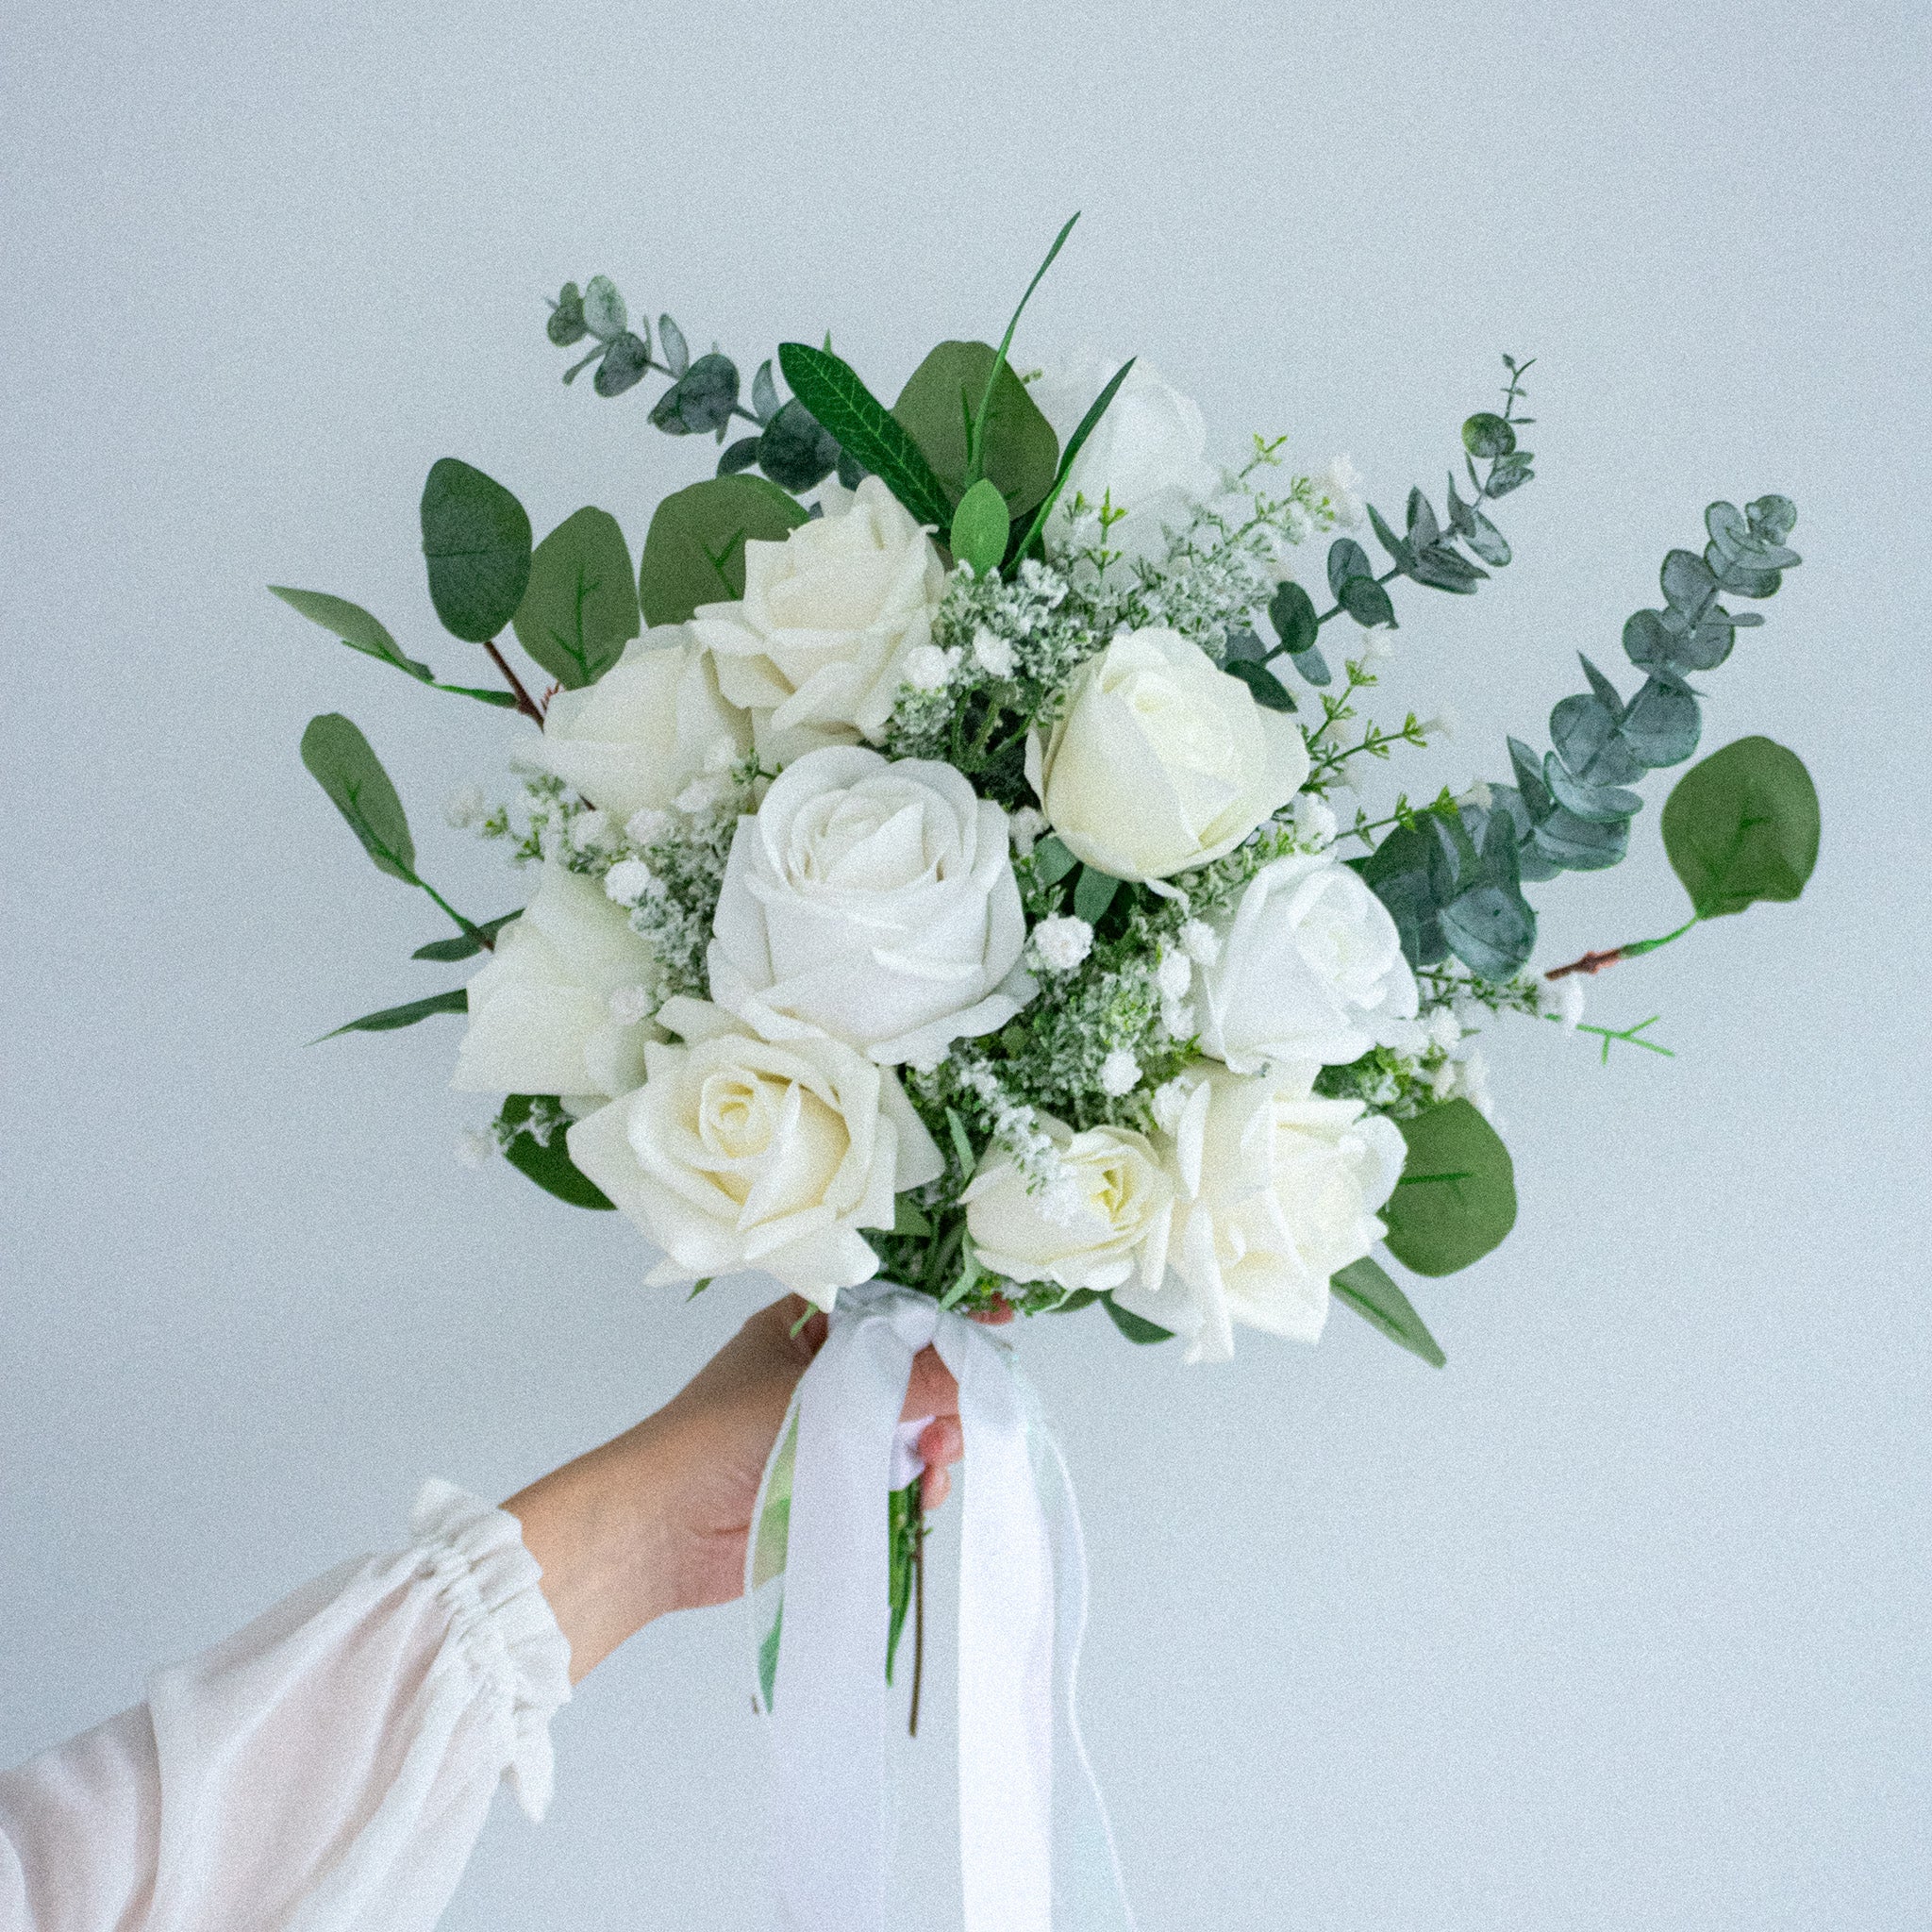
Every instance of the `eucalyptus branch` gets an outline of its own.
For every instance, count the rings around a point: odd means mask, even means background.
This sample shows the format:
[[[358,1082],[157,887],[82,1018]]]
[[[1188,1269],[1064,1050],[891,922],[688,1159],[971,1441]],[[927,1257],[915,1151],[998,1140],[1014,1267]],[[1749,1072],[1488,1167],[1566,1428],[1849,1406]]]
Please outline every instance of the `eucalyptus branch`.
[[[545,723],[545,714],[531,698],[528,692],[501,652],[494,640],[486,642],[485,648],[507,682],[516,700],[516,709],[535,722],[541,730]]]

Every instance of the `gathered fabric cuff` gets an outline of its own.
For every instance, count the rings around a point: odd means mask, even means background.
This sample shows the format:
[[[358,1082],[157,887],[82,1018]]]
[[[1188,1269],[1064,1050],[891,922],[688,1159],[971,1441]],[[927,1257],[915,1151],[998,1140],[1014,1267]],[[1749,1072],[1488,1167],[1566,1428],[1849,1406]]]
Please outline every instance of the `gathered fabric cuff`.
[[[417,1494],[411,1523],[415,1550],[451,1616],[450,1632],[432,1674],[465,1670],[474,1681],[475,1698],[500,1728],[502,1762],[523,1810],[534,1821],[542,1819],[554,1791],[554,1758],[548,1725],[553,1712],[570,1699],[570,1646],[541,1587],[541,1571],[524,1544],[517,1518],[434,1477]]]

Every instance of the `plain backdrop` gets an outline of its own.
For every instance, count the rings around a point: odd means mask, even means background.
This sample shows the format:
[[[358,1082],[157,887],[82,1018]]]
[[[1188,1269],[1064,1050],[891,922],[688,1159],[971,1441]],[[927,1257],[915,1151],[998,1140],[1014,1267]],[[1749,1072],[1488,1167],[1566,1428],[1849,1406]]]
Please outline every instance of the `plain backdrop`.
[[[1415,481],[1439,493],[1462,416],[1491,402],[1504,348],[1529,355],[1539,478],[1500,513],[1518,560],[1466,603],[1408,588],[1386,705],[1460,713],[1457,741],[1407,768],[1412,787],[1506,775],[1504,732],[1539,739],[1584,649],[1632,688],[1617,635],[1711,498],[1791,493],[1805,563],[1706,689],[1706,746],[1761,730],[1802,752],[1824,798],[1824,847],[1811,888],[1592,983],[1592,1019],[1656,1022],[1669,1059],[1512,1022],[1488,1041],[1524,1205],[1513,1239],[1474,1272],[1417,1290],[1451,1363],[1433,1374],[1341,1309],[1314,1352],[1250,1334],[1222,1369],[1124,1346],[1093,1313],[1024,1336],[1081,1486],[1097,1584],[1084,1708],[1144,1926],[1363,1932],[1916,1926],[1932,1879],[1926,1622],[1926,674],[1928,24],[1922,6],[1757,4],[975,7],[69,5],[12,11],[0,44],[4,370],[4,1286],[0,1286],[0,1762],[29,1754],[139,1697],[147,1669],[207,1645],[342,1555],[392,1541],[426,1473],[498,1496],[664,1400],[765,1293],[736,1279],[697,1302],[642,1290],[640,1238],[451,1154],[488,1105],[446,1091],[456,1024],[305,1046],[338,1021],[453,982],[409,958],[440,916],[370,866],[295,757],[307,718],[341,707],[367,728],[412,808],[425,872],[477,917],[518,903],[497,853],[442,826],[441,802],[464,780],[500,792],[515,723],[353,657],[264,594],[276,580],[365,602],[444,675],[482,680],[481,658],[433,626],[414,507],[428,464],[457,453],[516,488],[541,530],[594,501],[641,541],[653,504],[717,454],[647,427],[652,384],[617,403],[560,385],[541,297],[596,272],[750,369],[782,339],[834,340],[889,394],[935,340],[995,332],[1061,219],[1085,217],[1025,325],[1022,363],[1082,343],[1143,355],[1201,401],[1222,455],[1266,429],[1310,465],[1347,449],[1391,512]],[[763,1763],[740,1618],[720,1611],[650,1629],[558,1717],[559,1799],[541,1829],[500,1806],[447,1922],[462,1931],[761,1924]],[[1678,924],[1681,894],[1657,842],[1657,776],[1624,867],[1541,888],[1544,964]],[[944,1926],[950,1731],[941,1655],[906,1845]]]

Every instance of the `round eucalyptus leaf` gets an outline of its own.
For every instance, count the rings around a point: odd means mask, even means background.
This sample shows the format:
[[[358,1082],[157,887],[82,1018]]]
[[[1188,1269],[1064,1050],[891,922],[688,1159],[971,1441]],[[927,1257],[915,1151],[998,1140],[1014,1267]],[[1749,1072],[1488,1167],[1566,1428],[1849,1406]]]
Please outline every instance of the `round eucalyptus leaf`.
[[[443,626],[459,639],[479,643],[492,641],[510,621],[521,603],[529,579],[532,551],[530,520],[516,497],[494,479],[457,458],[443,458],[431,466],[419,509],[431,599]]]
[[[690,358],[686,340],[681,330],[669,314],[660,314],[658,325],[658,335],[665,363],[675,378],[683,376],[689,365]]]
[[[1544,858],[1567,871],[1605,870],[1622,861],[1628,850],[1630,821],[1626,817],[1606,822],[1587,820],[1558,806],[1536,822],[1533,832],[1534,846]]]
[[[1312,650],[1316,643],[1319,628],[1317,614],[1309,595],[1297,582],[1284,581],[1275,589],[1268,607],[1269,617],[1282,648],[1292,656]]]
[[[550,341],[558,346],[568,346],[583,339],[588,332],[582,294],[575,282],[567,282],[563,287],[548,319],[547,332]]]
[[[626,642],[640,633],[639,607],[627,543],[616,520],[602,509],[587,507],[575,512],[535,547],[527,590],[512,622],[519,641],[533,660],[567,689],[579,689],[596,682],[620,658]]]
[[[728,358],[714,352],[695,360],[652,408],[651,423],[670,434],[720,433],[728,425],[737,403],[740,382],[738,368]]]
[[[1815,787],[1802,760],[1786,747],[1758,735],[1734,741],[1695,765],[1673,789],[1662,812],[1665,849],[1700,919],[1737,913],[1760,900],[1787,902],[1798,897],[1815,867],[1820,839],[1820,808]]]
[[[1439,920],[1451,950],[1479,976],[1493,980],[1507,980],[1525,964],[1536,943],[1536,916],[1518,890],[1499,883],[1484,883],[1464,891],[1440,909]]]
[[[1701,730],[1701,710],[1695,695],[1679,680],[1665,681],[1653,675],[1627,707],[1620,730],[1624,741],[1646,768],[1656,769],[1682,762],[1695,752]]]
[[[1491,499],[1500,498],[1532,480],[1534,474],[1532,454],[1517,451],[1497,459],[1485,487],[1485,493]]]
[[[1456,1099],[1432,1107],[1400,1125],[1408,1149],[1403,1176],[1381,1214],[1388,1228],[1387,1244],[1398,1259],[1417,1274],[1435,1277],[1460,1271],[1496,1248],[1513,1227],[1517,1210],[1512,1163],[1507,1148],[1484,1116],[1467,1100]]]
[[[717,475],[730,475],[757,467],[759,460],[760,438],[753,435],[738,439],[724,447],[720,455],[716,470]]]
[[[1396,620],[1393,606],[1386,588],[1369,576],[1352,576],[1343,583],[1338,594],[1339,601],[1348,615],[1364,627],[1396,626]]]
[[[625,329],[612,340],[593,376],[593,387],[600,396],[610,397],[623,393],[641,381],[651,366],[648,340]]]
[[[1544,781],[1560,808],[1582,820],[1603,824],[1627,822],[1641,807],[1642,801],[1636,793],[1614,787],[1597,785],[1575,777],[1554,751],[1544,758]]]
[[[988,343],[954,340],[940,344],[920,363],[892,406],[891,413],[912,437],[948,492],[957,497],[966,490],[969,425],[978,411],[997,354]],[[997,488],[1012,518],[1034,509],[1054,485],[1060,455],[1057,435],[1009,366],[1002,366],[993,387],[982,437],[981,472]]]
[[[1331,544],[1326,555],[1326,574],[1331,592],[1340,602],[1343,586],[1351,579],[1360,577],[1373,580],[1374,574],[1370,558],[1359,543],[1351,539],[1341,537]]]
[[[1517,441],[1514,429],[1504,418],[1491,412],[1479,412],[1465,420],[1461,433],[1463,444],[1471,456],[1478,459],[1491,459],[1507,457],[1515,451]]]
[[[582,314],[590,331],[601,339],[608,340],[625,331],[627,325],[627,311],[623,298],[610,278],[600,275],[592,277],[585,289],[582,305]]]
[[[950,529],[950,546],[957,561],[970,565],[981,576],[998,568],[1005,556],[1010,529],[1010,519],[1006,500],[995,481],[985,475],[965,491],[954,514]]]
[[[1224,666],[1227,674],[1239,677],[1248,688],[1257,704],[1277,712],[1292,712],[1297,708],[1292,695],[1262,663],[1249,658],[1232,658]]]
[[[795,494],[815,488],[840,462],[840,445],[803,405],[794,399],[785,403],[764,426],[758,441],[758,462],[768,478]]]
[[[749,541],[779,541],[807,518],[807,511],[785,491],[764,477],[740,475],[709,478],[671,494],[658,505],[646,536],[640,573],[640,596],[644,622],[652,626],[686,622],[700,605],[741,599],[744,587],[744,543]]]

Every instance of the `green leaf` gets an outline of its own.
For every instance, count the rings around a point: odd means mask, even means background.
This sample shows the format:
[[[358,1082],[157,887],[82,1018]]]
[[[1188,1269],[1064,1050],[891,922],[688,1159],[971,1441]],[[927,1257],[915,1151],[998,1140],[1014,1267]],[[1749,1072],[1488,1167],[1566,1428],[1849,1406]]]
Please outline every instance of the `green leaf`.
[[[380,871],[412,885],[417,884],[413,843],[404,808],[389,776],[361,731],[344,714],[331,713],[314,717],[305,730],[300,748],[303,762],[329,796]]]
[[[770,479],[791,492],[801,493],[815,487],[835,468],[841,456],[840,444],[795,397],[786,402],[765,425],[758,441],[758,461]]]
[[[1274,592],[1268,607],[1269,616],[1283,650],[1293,656],[1315,649],[1319,632],[1319,622],[1311,598],[1298,583],[1284,580]]]
[[[923,360],[901,392],[891,412],[914,440],[947,492],[960,496],[967,489],[969,425],[992,374],[996,351],[982,342],[955,341],[941,343]],[[1054,484],[1059,459],[1058,439],[1011,368],[1002,366],[994,383],[984,429],[981,455],[982,476],[991,481],[1013,519],[1032,511]]]
[[[1330,544],[1326,557],[1326,574],[1332,594],[1340,601],[1342,591],[1347,582],[1357,577],[1373,580],[1374,574],[1371,561],[1359,543],[1349,538],[1340,538]]]
[[[558,346],[568,346],[583,339],[588,332],[582,293],[575,282],[567,282],[562,289],[546,325],[549,341]]]
[[[611,1209],[615,1205],[570,1160],[565,1139],[566,1128],[560,1124],[550,1132],[547,1147],[527,1130],[515,1132],[504,1147],[505,1158],[520,1172],[566,1204],[591,1209]],[[523,1129],[538,1099],[553,1100],[552,1096],[511,1095],[506,1100],[498,1124],[506,1129]]]
[[[1075,913],[1091,924],[1097,925],[1109,908],[1120,888],[1122,881],[1089,865],[1083,868],[1075,887],[1074,905]]]
[[[1052,887],[1064,878],[1078,862],[1074,854],[1057,835],[1048,835],[1038,841],[1034,849],[1033,861],[1035,878],[1043,886]]]
[[[969,1179],[976,1172],[977,1160],[964,1121],[955,1108],[947,1108],[946,1117],[955,1153],[962,1172]]]
[[[1816,791],[1805,765],[1793,752],[1761,735],[1737,741],[1694,765],[1671,791],[1661,817],[1666,851],[1701,920],[1736,913],[1761,900],[1787,902],[1798,898],[1816,863],[1820,836],[1820,810]]]
[[[1274,675],[1260,663],[1248,658],[1231,658],[1224,667],[1228,674],[1239,678],[1247,685],[1257,703],[1274,711],[1292,712],[1297,708],[1294,698]]]
[[[1098,1298],[1116,1326],[1128,1341],[1141,1345],[1148,1345],[1173,1339],[1173,1331],[1165,1329],[1119,1306],[1110,1292],[1104,1292]]]
[[[1430,1277],[1447,1274],[1467,1267],[1496,1247],[1512,1228],[1517,1212],[1512,1163],[1506,1146],[1481,1113],[1467,1100],[1455,1098],[1399,1124],[1408,1148],[1404,1175],[1382,1212],[1390,1251],[1411,1271]]]
[[[602,509],[587,507],[576,511],[544,539],[533,552],[527,589],[513,619],[517,638],[533,660],[569,690],[592,684],[618,660],[626,642],[640,634],[639,604],[627,543],[616,520]]]
[[[1368,576],[1353,576],[1343,583],[1339,593],[1339,600],[1343,609],[1358,624],[1366,627],[1385,626],[1395,627],[1396,620],[1392,602],[1385,587]]]
[[[689,349],[683,332],[668,313],[660,314],[658,322],[658,336],[664,361],[675,378],[682,377],[690,364]]]
[[[762,477],[741,475],[708,479],[665,497],[654,516],[644,544],[640,575],[641,602],[644,622],[653,626],[685,622],[700,605],[741,599],[744,583],[744,543],[748,541],[779,541],[807,519],[807,510],[777,485]]]
[[[459,639],[479,643],[493,641],[510,621],[524,597],[531,568],[531,525],[522,506],[508,491],[483,473],[456,458],[443,458],[431,467],[421,502],[421,524],[432,601],[443,626]]]
[[[310,1044],[356,1031],[378,1032],[404,1028],[436,1014],[468,1012],[465,988],[457,989],[366,1015],[339,1026]]]
[[[498,917],[449,938],[428,943],[415,950],[410,956],[413,959],[450,963],[473,956],[493,943],[503,927],[522,915],[520,909]]]
[[[626,329],[613,338],[593,376],[593,387],[597,394],[608,398],[625,392],[642,379],[651,366],[648,341]]]
[[[513,693],[498,690],[466,687],[438,682],[432,688],[452,694],[465,695],[494,708],[514,708],[517,701]]]
[[[1009,539],[1010,520],[1005,499],[995,482],[984,476],[966,491],[954,516],[950,532],[950,546],[957,561],[971,564],[976,575],[983,575],[1000,566]]]
[[[1035,512],[1033,521],[1019,547],[1019,555],[1024,557],[1034,545],[1063,491],[1076,459],[1085,443],[1103,418],[1135,365],[1136,358],[1130,358],[1117,370],[1091,403],[1061,452],[1058,468],[1052,489]]]
[[[1464,445],[1471,456],[1479,459],[1502,458],[1514,452],[1517,441],[1514,429],[1504,418],[1491,412],[1479,412],[1465,420],[1461,433]]]
[[[271,592],[351,648],[390,664],[422,682],[433,682],[433,674],[426,665],[405,655],[381,622],[359,606],[328,593],[272,585]]]
[[[580,308],[588,328],[601,338],[608,339],[625,330],[627,325],[627,312],[624,299],[609,277],[600,275],[592,277],[586,288]]]
[[[1374,1258],[1365,1257],[1339,1272],[1328,1284],[1334,1294],[1389,1338],[1433,1367],[1444,1367],[1446,1358],[1404,1291]]]
[[[953,505],[922,450],[902,424],[871,393],[855,371],[831,352],[794,342],[780,344],[779,366],[799,400],[850,456],[880,477],[919,524],[942,531],[950,526]]]
[[[927,1216],[920,1209],[908,1193],[901,1193],[896,1196],[892,1234],[901,1237],[926,1237],[933,1233],[933,1224]]]
[[[735,363],[714,351],[693,361],[652,408],[650,419],[654,426],[675,435],[716,432],[721,440],[732,418],[738,400],[740,378]]]

